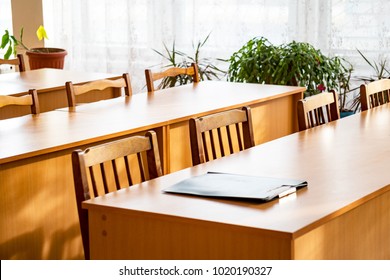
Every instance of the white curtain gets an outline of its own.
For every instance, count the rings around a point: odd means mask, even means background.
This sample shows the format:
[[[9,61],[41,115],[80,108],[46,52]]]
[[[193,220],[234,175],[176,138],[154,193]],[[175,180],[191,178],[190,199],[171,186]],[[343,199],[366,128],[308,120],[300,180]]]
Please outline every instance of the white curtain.
[[[12,23],[11,0],[0,0],[0,38],[2,37],[6,29],[7,30],[12,34]],[[5,73],[11,71],[9,67],[9,66],[4,65],[0,65],[0,74]],[[6,49],[0,49],[0,57],[2,58],[6,51]]]
[[[331,1],[309,0],[43,0],[44,12],[44,23],[49,35],[46,45],[66,48],[69,52],[65,68],[74,70],[116,73],[129,72],[132,78],[132,83],[135,93],[144,90],[144,69],[162,63],[162,59],[152,49],[163,51],[163,42],[170,48],[175,41],[176,48],[189,54],[193,52],[192,43],[202,40],[210,33],[209,39],[201,51],[202,56],[226,59],[252,37],[263,36],[275,44],[285,43],[293,40],[309,42],[327,54],[344,56],[353,63],[357,70],[367,70],[367,66],[356,50],[356,47],[373,59],[385,56],[390,47],[390,36],[388,11],[390,7],[390,1],[380,0],[335,0]]]

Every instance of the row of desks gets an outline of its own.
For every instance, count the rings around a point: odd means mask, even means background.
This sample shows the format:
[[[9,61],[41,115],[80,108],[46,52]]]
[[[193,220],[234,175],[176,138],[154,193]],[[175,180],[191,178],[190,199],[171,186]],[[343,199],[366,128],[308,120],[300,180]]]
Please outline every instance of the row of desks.
[[[92,259],[390,259],[390,144],[390,103],[341,120],[274,140],[233,155],[167,175],[126,189],[87,201],[82,205],[89,211],[91,252]],[[163,189],[189,177],[203,174],[212,171],[268,177],[304,179],[308,181],[308,187],[288,196],[266,203],[247,200],[232,200],[169,194],[164,193]]]
[[[1,190],[0,207],[0,259],[74,259],[83,258],[83,254],[75,200],[70,155],[73,150],[135,134],[143,134],[146,130],[153,129],[157,132],[164,171],[166,174],[191,166],[188,125],[188,118],[249,105],[252,109],[256,145],[296,132],[296,101],[302,97],[304,88],[294,87],[228,83],[224,82],[202,82],[148,94],[144,93],[77,106],[73,112],[66,108],[60,108],[34,116],[29,115],[0,121],[0,186]],[[50,91],[38,90],[40,97]],[[59,85],[54,90],[64,91]]]

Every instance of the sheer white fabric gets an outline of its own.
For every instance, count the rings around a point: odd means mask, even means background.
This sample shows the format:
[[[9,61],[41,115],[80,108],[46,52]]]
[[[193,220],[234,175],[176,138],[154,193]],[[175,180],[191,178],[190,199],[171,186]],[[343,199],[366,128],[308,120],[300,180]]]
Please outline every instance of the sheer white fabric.
[[[11,9],[11,0],[0,0],[0,39],[3,34],[4,34],[4,30],[8,30],[12,35],[12,19],[11,14],[12,16]],[[4,65],[0,65],[0,74],[5,73],[11,71],[10,68]],[[3,56],[6,51],[5,49],[0,49],[0,57],[3,58]]]
[[[134,92],[145,90],[144,69],[163,62],[160,56],[155,53],[152,49],[163,50],[163,42],[169,47],[175,42],[176,48],[189,54],[193,53],[191,44],[203,39],[211,32],[210,38],[201,51],[202,56],[218,58],[227,58],[251,38],[262,35],[276,45],[294,40],[309,42],[327,54],[344,56],[354,64],[356,70],[367,71],[366,64],[357,52],[356,47],[373,60],[389,52],[390,42],[389,18],[386,14],[390,7],[390,1],[380,0],[335,0],[331,1],[309,0],[154,0],[43,0],[44,12],[44,22],[50,38],[45,44],[52,46],[60,46],[67,49],[69,54],[66,59],[66,68],[78,70],[117,73],[130,72]]]

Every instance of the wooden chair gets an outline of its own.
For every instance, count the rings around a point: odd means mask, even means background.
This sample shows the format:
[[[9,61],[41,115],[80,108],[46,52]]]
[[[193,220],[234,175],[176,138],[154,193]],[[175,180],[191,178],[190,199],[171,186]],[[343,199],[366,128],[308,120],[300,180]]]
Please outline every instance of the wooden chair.
[[[166,77],[176,77],[180,75],[188,75],[192,77],[192,81],[195,82],[200,82],[200,79],[197,66],[196,63],[192,63],[190,67],[186,68],[173,67],[161,72],[152,73],[151,69],[146,69],[145,71],[146,83],[148,92],[155,92],[154,81],[162,79]]]
[[[18,67],[19,72],[24,72],[26,70],[24,60],[24,58],[22,54],[18,54],[16,58],[12,59],[11,59],[4,60],[6,59],[0,59],[0,65],[13,65]]]
[[[329,92],[325,92],[312,96],[299,100],[297,105],[298,109],[298,118],[299,130],[302,131],[307,129],[313,127],[332,121],[339,119],[340,117],[338,101],[338,94],[334,91]]]
[[[360,86],[360,92],[361,110],[364,111],[383,104],[390,102],[390,79],[381,79],[368,84],[364,84]]]
[[[38,114],[40,113],[40,109],[39,104],[37,91],[34,89],[30,89],[32,90],[29,90],[28,94],[21,96],[6,96],[0,95],[0,108],[3,107],[11,105],[24,106],[30,106],[31,108],[31,113],[34,114]]]
[[[72,162],[76,199],[85,257],[86,259],[90,259],[89,240],[88,217],[88,211],[82,208],[82,202],[85,200],[127,187],[139,182],[158,177],[162,175],[162,169],[160,159],[156,133],[153,131],[148,131],[145,136],[134,136],[88,148],[85,151],[77,150],[72,153]]]
[[[76,106],[76,97],[85,93],[95,90],[103,90],[107,88],[123,88],[126,96],[131,96],[132,92],[129,74],[128,73],[124,73],[121,78],[115,80],[105,79],[94,81],[79,85],[75,85],[71,82],[66,82],[66,87],[68,102],[68,107],[72,107]]]
[[[192,160],[193,165],[195,165],[246,149],[254,146],[255,144],[252,125],[251,112],[249,107],[244,107],[241,109],[236,109],[197,118],[190,119],[189,123]]]

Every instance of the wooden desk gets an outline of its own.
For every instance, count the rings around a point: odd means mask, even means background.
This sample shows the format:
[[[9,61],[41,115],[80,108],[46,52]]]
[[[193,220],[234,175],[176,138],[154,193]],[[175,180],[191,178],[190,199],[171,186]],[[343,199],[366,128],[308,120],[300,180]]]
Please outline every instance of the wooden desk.
[[[164,176],[160,178],[85,202],[84,206],[89,212],[90,225],[91,257],[95,259],[390,259],[390,150],[389,146],[390,132],[390,104],[309,130],[287,136],[221,159]],[[164,188],[181,180],[208,171],[218,171],[261,176],[307,179],[309,188],[300,190],[295,194],[264,204],[248,201],[233,201],[161,193]]]
[[[121,75],[98,73],[89,73],[56,69],[47,68],[21,72],[9,73],[0,75],[0,83],[1,87],[0,91],[0,95],[6,95],[19,96],[25,94],[30,89],[37,89],[40,105],[41,112],[51,111],[58,108],[67,107],[67,99],[65,89],[65,84],[67,81],[71,81],[76,84],[107,78],[117,78]],[[89,93],[80,97],[78,100],[81,102],[89,102],[101,99],[111,98],[113,96],[120,96],[120,91],[113,92],[109,90],[104,90],[106,91]],[[29,112],[28,109],[15,106],[8,106],[0,110],[0,120],[25,114]]]
[[[83,258],[83,254],[75,200],[70,155],[73,150],[139,133],[143,134],[148,129],[157,130],[165,173],[181,169],[191,165],[188,125],[188,119],[192,116],[198,116],[247,105],[251,105],[254,119],[256,143],[259,144],[297,131],[296,114],[296,102],[301,96],[305,88],[231,83],[223,82],[202,82],[197,85],[188,85],[156,92],[152,95],[136,94],[128,98],[123,97],[78,106],[75,112],[68,112],[67,108],[40,114],[36,116],[26,116],[0,121],[0,186],[1,190],[0,203],[0,259],[72,259]]]

